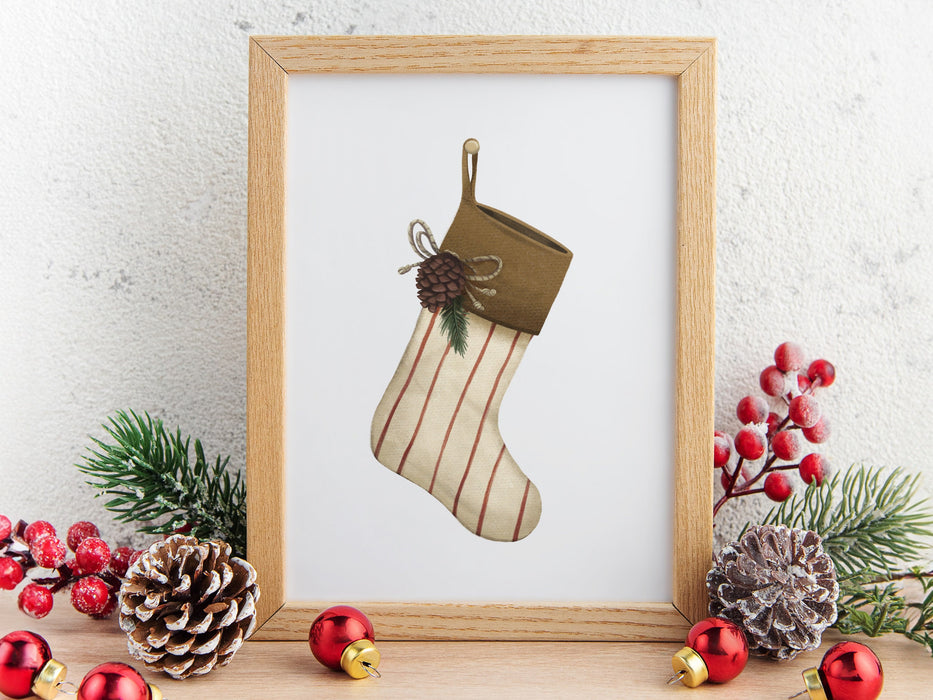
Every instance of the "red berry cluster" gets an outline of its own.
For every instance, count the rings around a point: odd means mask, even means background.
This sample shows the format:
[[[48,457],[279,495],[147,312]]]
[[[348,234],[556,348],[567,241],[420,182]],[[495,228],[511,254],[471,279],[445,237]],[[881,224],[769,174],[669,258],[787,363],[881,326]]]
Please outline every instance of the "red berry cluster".
[[[713,467],[721,470],[721,482],[725,492],[713,507],[714,516],[730,498],[762,493],[778,503],[786,500],[793,490],[787,473],[796,470],[805,482],[821,486],[830,469],[827,461],[821,454],[807,450],[807,443],[819,444],[827,440],[830,434],[829,425],[814,394],[818,388],[831,386],[835,379],[835,367],[825,359],[818,359],[805,366],[803,350],[796,343],[784,342],[774,352],[774,364],[763,369],[759,378],[760,387],[780,408],[779,412],[771,411],[768,401],[758,396],[747,396],[738,401],[737,416],[744,426],[733,437],[721,431],[715,431]],[[749,464],[762,459],[762,463],[753,470]],[[755,487],[763,478],[764,484]]]
[[[17,594],[20,611],[36,619],[44,617],[52,610],[54,593],[69,587],[71,603],[76,610],[96,618],[108,618],[116,607],[120,583],[128,568],[141,553],[128,547],[121,547],[112,551],[101,537],[98,529],[92,522],[80,521],[69,527],[65,543],[58,537],[55,529],[49,522],[41,520],[28,524],[21,519],[14,527],[6,516],[0,514],[0,589],[13,590],[26,578],[28,583]],[[40,576],[26,577],[39,569]],[[68,558],[68,548],[75,554]],[[47,575],[40,570],[53,570]]]

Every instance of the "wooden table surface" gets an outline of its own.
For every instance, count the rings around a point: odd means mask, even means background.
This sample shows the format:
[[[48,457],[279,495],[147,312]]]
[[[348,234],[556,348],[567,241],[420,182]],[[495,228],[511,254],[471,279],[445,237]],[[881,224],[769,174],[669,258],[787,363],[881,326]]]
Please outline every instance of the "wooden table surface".
[[[466,642],[377,642],[382,654],[382,679],[355,680],[322,667],[313,658],[305,642],[247,642],[228,666],[199,678],[177,681],[147,671],[127,655],[125,637],[114,620],[94,621],[71,610],[65,599],[58,599],[54,610],[45,620],[31,620],[16,609],[12,595],[1,595],[0,602],[0,634],[26,628],[47,638],[56,658],[69,666],[68,679],[77,683],[90,668],[106,661],[124,661],[139,668],[148,681],[159,686],[168,700],[307,698],[445,698],[686,698],[737,699],[784,698],[803,688],[800,671],[818,664],[824,650],[843,637],[833,632],[826,634],[822,651],[807,653],[793,661],[777,663],[753,657],[740,677],[723,686],[705,684],[695,689],[664,685],[671,672],[670,657],[681,645],[665,643],[550,642],[508,643]],[[933,659],[919,646],[894,635],[870,641],[886,671],[884,698],[903,700],[933,698]]]

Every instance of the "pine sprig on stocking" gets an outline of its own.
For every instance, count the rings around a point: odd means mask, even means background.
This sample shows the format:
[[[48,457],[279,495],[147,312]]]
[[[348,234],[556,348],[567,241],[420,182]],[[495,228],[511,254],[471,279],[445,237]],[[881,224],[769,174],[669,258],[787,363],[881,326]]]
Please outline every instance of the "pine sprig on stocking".
[[[464,356],[467,348],[468,326],[467,313],[463,306],[463,299],[458,296],[441,309],[441,330],[450,343],[452,349],[462,357]]]
[[[811,484],[801,497],[795,496],[769,512],[763,520],[763,524],[781,524],[815,531],[822,537],[824,550],[829,553],[837,569],[840,589],[836,627],[845,634],[863,633],[873,637],[889,633],[897,633],[925,645],[933,655],[933,573],[916,566],[900,571],[896,570],[920,559],[926,551],[932,535],[933,516],[922,499],[917,496],[919,475],[912,476],[897,468],[886,475],[882,469],[856,465],[843,476],[835,475],[823,489]],[[923,590],[923,600],[912,603],[903,592],[901,582],[909,579],[919,580]]]
[[[145,412],[142,417],[133,412],[118,411],[103,427],[112,439],[111,443],[92,438],[95,444],[84,457],[84,464],[77,465],[80,471],[92,477],[87,483],[101,491],[98,495],[112,496],[104,506],[116,515],[116,521],[145,523],[137,531],[148,534],[169,534],[181,531],[203,540],[220,539],[230,544],[235,556],[246,556],[246,502],[245,485],[239,473],[232,475],[227,469],[229,458],[218,457],[213,464],[207,463],[200,440],[194,440],[194,463],[189,457],[191,438],[182,438],[180,429],[173,434],[166,431],[161,420],[154,420]]]

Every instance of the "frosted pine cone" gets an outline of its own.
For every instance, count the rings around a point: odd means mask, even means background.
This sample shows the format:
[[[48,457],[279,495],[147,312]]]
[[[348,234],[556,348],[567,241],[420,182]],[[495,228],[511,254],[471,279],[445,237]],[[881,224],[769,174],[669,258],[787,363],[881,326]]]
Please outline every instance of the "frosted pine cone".
[[[416,284],[421,305],[433,313],[447,305],[462,293],[465,282],[465,278],[462,263],[456,256],[447,251],[431,256],[420,263],[416,278]]]
[[[823,550],[821,538],[812,531],[769,525],[751,527],[738,541],[726,545],[715,559],[713,569],[707,574],[707,586],[711,600],[710,614],[732,620],[746,632],[750,650],[779,659],[793,659],[799,652],[818,648],[824,630],[836,621],[839,589],[832,560]]]
[[[216,666],[225,666],[255,628],[255,604],[260,595],[254,568],[247,561],[230,556],[231,546],[219,541],[200,542],[195,538],[179,534],[153,544],[129,569],[120,590],[120,626],[127,633],[129,653],[152,669],[162,671],[177,679],[206,674]]]

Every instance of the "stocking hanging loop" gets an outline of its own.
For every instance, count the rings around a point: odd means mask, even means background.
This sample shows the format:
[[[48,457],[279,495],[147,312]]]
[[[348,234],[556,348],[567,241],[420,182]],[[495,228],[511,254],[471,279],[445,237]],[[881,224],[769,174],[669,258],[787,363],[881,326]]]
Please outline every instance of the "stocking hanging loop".
[[[480,147],[479,141],[474,138],[469,138],[464,142],[462,152],[462,195],[463,199],[475,202],[475,190],[476,174],[478,162],[478,154]],[[472,174],[470,171],[470,155],[472,160]]]

